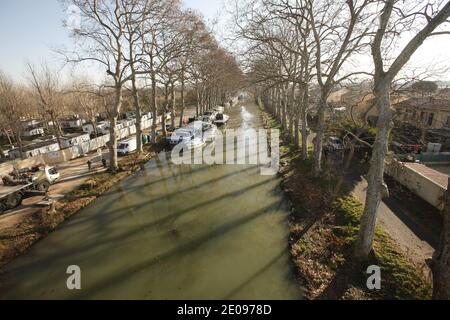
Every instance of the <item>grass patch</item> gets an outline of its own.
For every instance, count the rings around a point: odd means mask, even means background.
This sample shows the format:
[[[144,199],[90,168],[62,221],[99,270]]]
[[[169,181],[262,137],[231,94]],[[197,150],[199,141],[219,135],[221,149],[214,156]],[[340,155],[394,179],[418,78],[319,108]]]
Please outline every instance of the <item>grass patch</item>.
[[[392,299],[430,299],[432,291],[431,286],[427,283],[422,274],[405,256],[397,245],[381,228],[377,227],[374,239],[374,255],[369,262],[380,267],[382,274],[382,283],[380,291],[373,291],[368,292],[375,298]],[[346,195],[336,200],[332,206],[337,216],[338,225],[334,229],[337,235],[343,239],[346,245],[345,249],[347,258],[351,260],[351,250],[358,236],[360,218],[363,210],[363,205],[352,195]],[[365,288],[365,284],[363,282],[361,290]]]

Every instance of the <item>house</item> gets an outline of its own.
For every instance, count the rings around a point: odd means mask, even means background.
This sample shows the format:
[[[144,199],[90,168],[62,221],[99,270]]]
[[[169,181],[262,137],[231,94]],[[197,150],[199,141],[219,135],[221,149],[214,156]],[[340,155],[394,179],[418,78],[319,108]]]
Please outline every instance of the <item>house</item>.
[[[72,116],[65,118],[60,121],[61,127],[65,129],[76,129],[82,127],[82,126],[86,121],[83,119],[78,115],[72,115]]]
[[[25,120],[21,121],[21,126],[22,124],[23,131],[22,135],[25,137],[44,136],[44,132],[43,123],[44,122],[33,119],[31,120]]]
[[[422,98],[411,98],[392,105],[396,110],[396,120],[414,125],[426,129],[450,129],[450,100],[446,99],[439,99],[432,97],[426,97]]]
[[[90,135],[86,133],[87,134],[74,134],[62,136],[60,139],[61,147],[63,149],[82,144],[82,143],[90,140]]]
[[[82,126],[82,130],[89,135],[95,133],[93,132],[96,131],[99,136],[100,135],[107,134],[108,132],[109,122],[107,121],[101,121],[96,124],[96,130],[95,129],[94,131],[94,127],[92,123],[87,123]]]
[[[23,120],[22,119],[21,124],[24,129],[29,129],[36,128],[40,126],[41,122],[35,119],[30,119],[32,120]]]
[[[56,151],[60,150],[59,145],[55,139],[51,139],[49,140],[34,140],[29,144],[23,147],[23,158],[29,158],[38,155],[47,153],[52,151]],[[20,158],[20,149],[16,148],[9,151],[8,154],[10,158],[15,159]]]
[[[25,137],[44,136],[45,132],[44,133],[44,128],[27,128],[29,129],[24,129],[23,134],[24,138]]]

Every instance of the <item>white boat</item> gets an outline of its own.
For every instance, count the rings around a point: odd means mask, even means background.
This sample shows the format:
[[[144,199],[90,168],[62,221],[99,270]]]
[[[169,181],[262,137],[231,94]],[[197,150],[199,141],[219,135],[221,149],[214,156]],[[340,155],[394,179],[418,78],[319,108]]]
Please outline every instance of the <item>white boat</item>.
[[[189,149],[198,147],[204,145],[206,141],[203,139],[202,122],[198,122],[196,123],[192,123],[187,126],[178,129],[173,132],[171,136],[167,138],[167,142],[172,146],[180,144],[185,144]]]
[[[180,143],[186,143],[190,141],[194,138],[194,132],[189,128],[179,128],[172,133],[170,137],[167,138],[167,142],[171,145],[176,145]]]
[[[217,128],[216,125],[215,125],[211,123],[207,123],[203,122],[202,125],[203,123],[202,131],[203,129],[203,140],[206,141],[214,141],[216,137]]]
[[[193,139],[189,142],[187,144],[188,149],[193,149],[201,147],[205,145],[206,141],[201,137],[194,137],[194,139]]]
[[[216,115],[218,114],[217,112],[213,110],[214,111],[206,111],[203,113],[203,117],[207,117],[211,120],[210,121],[214,122],[215,118],[216,120]]]
[[[229,116],[225,114],[221,113],[218,113],[215,118],[214,123],[214,124],[219,125],[223,125],[227,123],[229,119]]]

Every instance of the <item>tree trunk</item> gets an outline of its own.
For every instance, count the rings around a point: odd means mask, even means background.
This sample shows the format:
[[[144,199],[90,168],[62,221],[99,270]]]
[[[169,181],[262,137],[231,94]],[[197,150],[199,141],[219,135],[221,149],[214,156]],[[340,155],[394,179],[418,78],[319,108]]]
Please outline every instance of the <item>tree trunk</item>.
[[[176,104],[175,89],[174,82],[172,82],[171,85],[171,126],[173,130],[175,127],[175,123],[176,111],[175,113],[176,108]]]
[[[197,118],[199,116],[200,108],[200,94],[198,88],[196,90],[197,101],[196,106],[196,114]]]
[[[426,135],[426,131],[425,127],[423,123],[421,123],[421,125],[420,129],[421,133],[420,141],[423,145],[427,144],[425,142]]]
[[[282,128],[286,130],[288,129],[287,124],[287,109],[288,99],[287,88],[287,84],[286,86],[282,91],[283,100],[282,109]]]
[[[355,146],[355,145],[352,141],[350,148],[349,155],[348,153],[347,159],[344,165],[343,171],[339,178],[337,183],[333,191],[333,193],[331,197],[331,202],[333,202],[339,194],[340,192],[345,179],[345,176],[354,156]]]
[[[211,95],[211,90],[208,90],[207,97],[207,110],[210,110],[212,108],[211,106],[211,102],[212,96],[211,98],[212,93]]]
[[[363,214],[361,218],[361,223],[358,238],[355,249],[355,258],[362,260],[366,259],[372,249],[373,239],[376,223],[377,213],[381,199],[388,191],[383,179],[385,163],[385,159],[388,149],[388,139],[391,128],[391,123],[393,112],[390,103],[390,85],[389,81],[382,79],[375,86],[374,94],[380,111],[377,123],[377,132],[374,144],[372,150],[372,154],[370,163],[370,167],[367,178],[368,182],[365,205]]]
[[[135,110],[136,118],[136,122],[135,126],[136,130],[136,135],[137,151],[139,154],[143,152],[142,125],[142,118],[140,102],[138,89],[137,89],[135,73],[134,67],[132,62],[132,70],[133,74],[132,79],[132,83],[133,99]]]
[[[156,123],[158,114],[157,109],[156,85],[156,77],[155,72],[151,72],[151,77],[152,87],[151,91],[152,99],[151,107],[152,111],[152,128],[151,126],[152,132],[151,137],[152,143],[156,143],[156,129],[157,125]]]
[[[199,106],[200,108],[199,115],[202,115],[204,111],[203,104],[203,91],[200,91],[199,94]]]
[[[318,116],[316,129],[316,133],[314,147],[314,154],[313,173],[316,178],[320,175],[322,169],[321,164],[322,158],[323,142],[325,127],[325,114],[327,95],[322,94],[319,101]]]
[[[281,120],[280,109],[280,89],[279,85],[276,86],[275,103],[275,115],[277,119],[277,120]]]
[[[54,128],[53,132],[54,132],[57,139],[57,143],[58,143],[60,151],[62,148],[61,141],[61,128],[58,121],[56,119],[53,113],[54,112],[50,112],[49,114],[52,122],[53,124],[53,128]]]
[[[438,300],[450,300],[450,191],[447,189],[444,208],[442,212],[443,220],[443,228],[441,232],[439,245],[433,256],[431,267],[433,276],[433,299]]]
[[[295,106],[295,93],[296,83],[293,83],[292,85],[290,97],[290,103],[289,112],[290,116],[289,127],[289,134],[291,138],[295,139],[296,134],[295,134],[294,130],[296,119],[297,118],[296,115],[297,114]]]
[[[181,105],[180,118],[180,123],[179,121],[180,128],[183,124],[183,121],[185,105],[184,91],[185,89],[184,72],[182,69],[181,76]]]
[[[110,114],[110,126],[109,130],[110,134],[109,148],[110,158],[110,162],[109,167],[112,172],[116,172],[118,169],[117,145],[117,119],[121,108],[122,102],[122,88],[118,86],[115,89],[115,103],[113,111]]]
[[[13,144],[12,140],[9,133],[7,129],[4,129],[4,132],[7,138],[10,145],[12,146]]]
[[[295,114],[294,127],[294,140],[295,144],[297,147],[300,146],[300,114],[299,110],[296,110]]]
[[[16,135],[16,138],[18,145],[19,150],[20,158],[24,159],[23,145],[22,141],[21,134],[20,130],[19,130]]]
[[[93,129],[95,137],[96,138],[98,137],[97,122],[96,118],[95,117],[95,116],[91,118],[91,124],[93,125]]]
[[[167,136],[166,127],[166,116],[168,108],[169,98],[169,92],[168,94],[169,86],[167,82],[164,87],[164,101],[162,113],[162,118],[161,122],[162,126],[162,134],[164,137]]]
[[[307,112],[307,108],[309,103],[308,86],[306,85],[304,89],[303,95],[301,99],[302,102],[301,107],[301,114],[302,144],[302,159],[307,161],[308,157],[308,138],[309,132],[308,134]]]
[[[109,127],[110,137],[109,144],[108,144],[110,156],[110,162],[109,167],[112,172],[116,172],[118,169],[117,148],[117,128],[116,130],[117,122],[117,116],[110,116],[110,129]]]

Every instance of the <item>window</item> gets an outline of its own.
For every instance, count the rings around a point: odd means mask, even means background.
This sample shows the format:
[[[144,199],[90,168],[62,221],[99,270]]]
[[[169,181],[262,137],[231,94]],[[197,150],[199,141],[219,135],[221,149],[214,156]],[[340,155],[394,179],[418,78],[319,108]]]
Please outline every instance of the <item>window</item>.
[[[427,122],[430,127],[433,123],[434,113],[430,113],[428,117],[428,122]]]
[[[446,127],[450,127],[450,116],[448,116],[445,124]]]
[[[423,122],[425,121],[425,117],[426,113],[425,112],[421,112],[420,115],[420,121]]]

